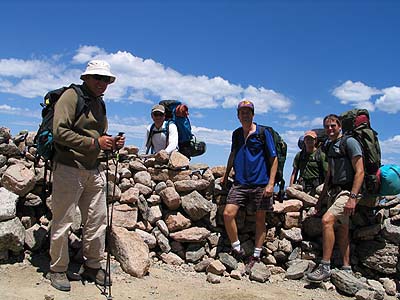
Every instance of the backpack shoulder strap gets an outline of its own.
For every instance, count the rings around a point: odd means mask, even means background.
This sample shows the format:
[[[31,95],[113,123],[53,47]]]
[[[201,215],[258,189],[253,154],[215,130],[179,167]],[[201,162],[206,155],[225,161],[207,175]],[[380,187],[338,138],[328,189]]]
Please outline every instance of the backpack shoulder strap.
[[[341,138],[340,142],[339,143],[339,147],[340,153],[344,156],[348,156],[347,145],[347,141],[349,137],[352,137],[348,135],[343,135]]]
[[[240,135],[243,135],[243,129],[242,127],[235,129],[232,135],[232,148],[236,153],[238,149],[239,139]]]
[[[167,120],[165,123],[165,129],[166,141],[166,145],[165,147],[167,148],[169,141],[169,127],[171,122],[174,123],[174,121],[172,120]]]
[[[76,119],[77,119],[83,114],[87,112],[89,108],[90,102],[91,101],[90,96],[84,94],[81,88],[81,86],[75,84],[71,84],[68,88],[73,88],[74,90],[77,94],[78,98],[76,110]],[[106,106],[104,101],[102,97],[99,97],[98,99],[104,111],[104,114],[106,114]]]
[[[150,128],[150,129],[146,143],[146,154],[148,154],[150,149],[151,149],[152,145],[152,138],[154,131],[155,124],[153,123]]]
[[[265,131],[267,128],[266,126],[260,125],[259,126],[260,130],[259,131],[259,135],[260,139],[262,142],[264,146],[265,149],[266,144]]]

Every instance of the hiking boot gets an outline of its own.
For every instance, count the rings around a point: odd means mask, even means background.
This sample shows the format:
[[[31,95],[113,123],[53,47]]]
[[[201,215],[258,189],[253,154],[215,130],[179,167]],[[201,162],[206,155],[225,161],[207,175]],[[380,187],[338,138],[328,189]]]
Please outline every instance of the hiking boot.
[[[240,251],[239,251],[235,249],[232,249],[230,253],[230,255],[234,257],[238,262],[243,262],[245,257],[245,253],[242,248]]]
[[[111,278],[108,276],[106,276],[106,272],[104,269],[100,268],[95,269],[85,266],[84,269],[83,273],[81,275],[82,278],[95,283],[102,286],[110,286],[111,284]]]
[[[50,277],[51,285],[58,290],[63,291],[70,291],[71,287],[70,283],[67,277],[65,272],[50,272]]]
[[[342,266],[340,269],[340,270],[352,275],[354,275],[353,271],[352,270],[351,266]]]
[[[248,275],[253,267],[254,267],[255,263],[260,262],[260,257],[256,257],[252,255],[253,256],[250,256],[245,268],[246,273],[248,273]]]
[[[319,264],[319,266],[312,272],[308,274],[307,275],[307,279],[309,282],[318,283],[322,282],[323,281],[327,281],[330,279],[331,273],[329,266],[323,265],[324,264]]]

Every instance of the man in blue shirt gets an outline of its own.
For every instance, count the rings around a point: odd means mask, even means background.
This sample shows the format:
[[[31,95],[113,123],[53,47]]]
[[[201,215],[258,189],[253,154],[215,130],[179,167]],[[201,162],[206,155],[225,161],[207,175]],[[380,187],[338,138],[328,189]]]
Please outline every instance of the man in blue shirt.
[[[247,100],[243,100],[238,104],[237,111],[238,118],[242,126],[236,129],[232,135],[232,142],[231,151],[229,156],[225,173],[221,180],[221,184],[225,185],[227,183],[229,174],[233,166],[235,173],[235,181],[228,195],[227,202],[224,211],[224,221],[226,230],[232,246],[232,254],[238,259],[243,259],[245,253],[241,248],[235,219],[240,207],[246,207],[256,213],[256,223],[255,244],[254,253],[250,258],[246,268],[247,272],[252,268],[255,262],[259,261],[263,243],[266,235],[265,219],[267,211],[273,211],[273,193],[275,177],[277,171],[278,163],[274,141],[272,136],[268,130],[264,131],[265,138],[260,138],[260,126],[253,122],[254,114],[254,107],[253,103]]]

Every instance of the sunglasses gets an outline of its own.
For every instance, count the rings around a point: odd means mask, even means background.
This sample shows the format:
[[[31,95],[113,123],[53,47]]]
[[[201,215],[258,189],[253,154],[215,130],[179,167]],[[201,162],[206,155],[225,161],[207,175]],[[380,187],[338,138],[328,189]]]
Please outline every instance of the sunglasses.
[[[152,114],[156,117],[159,117],[165,115],[163,113],[159,112],[155,112]]]
[[[99,75],[95,74],[91,76],[93,77],[91,78],[94,78],[96,80],[101,81],[108,84],[111,83],[111,77],[109,76]]]
[[[336,128],[337,124],[331,124],[329,125],[324,125],[324,128],[327,129],[332,128]]]

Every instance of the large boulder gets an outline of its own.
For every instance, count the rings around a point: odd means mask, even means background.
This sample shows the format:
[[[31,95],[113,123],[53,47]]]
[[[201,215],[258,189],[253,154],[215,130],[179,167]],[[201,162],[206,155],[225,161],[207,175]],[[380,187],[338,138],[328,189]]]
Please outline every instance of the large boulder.
[[[113,226],[110,235],[111,253],[115,256],[116,260],[120,262],[122,269],[127,273],[135,277],[141,278],[148,273],[150,267],[149,250],[147,245],[139,234],[121,227]]]
[[[170,169],[179,169],[188,168],[189,166],[189,159],[184,155],[177,151],[173,151],[170,155],[169,159],[168,166]]]
[[[351,273],[340,270],[334,272],[332,272],[331,279],[332,283],[336,286],[337,289],[348,295],[354,296],[357,292],[363,289],[369,289],[368,285],[364,283],[353,275]]]
[[[185,229],[181,231],[175,232],[170,234],[170,237],[175,240],[181,242],[200,242],[205,241],[210,234],[210,231],[205,228],[199,227],[190,227],[192,228]]]
[[[386,274],[396,274],[397,272],[396,268],[398,263],[399,246],[391,244],[380,241],[372,241],[366,241],[359,243],[356,249],[358,257],[363,265],[373,270]]]
[[[293,187],[287,187],[286,192],[288,196],[288,197],[298,199],[302,201],[304,206],[306,207],[315,206],[318,200],[317,198],[313,197],[306,193],[298,190]]]
[[[16,206],[18,199],[18,195],[15,194],[9,191],[3,187],[1,187],[0,190],[0,221],[2,221],[12,219],[16,217]]]
[[[211,211],[212,207],[212,202],[209,201],[204,198],[199,192],[195,191],[187,195],[183,196],[182,197],[182,207],[184,210],[189,216],[193,221],[197,221],[201,219],[205,216]]]
[[[177,192],[174,187],[167,187],[160,192],[161,199],[162,199],[164,204],[171,210],[175,210],[175,209],[179,208],[179,207],[181,203],[181,198],[179,194]]]
[[[122,204],[113,207],[113,225],[120,227],[123,227],[127,229],[134,229],[137,222],[138,216],[138,208],[134,207],[130,207],[130,206],[126,204]]]
[[[4,173],[1,179],[1,183],[3,187],[12,192],[20,196],[24,196],[34,188],[35,184],[35,176],[34,172],[22,164],[16,164],[10,166]]]
[[[0,252],[7,250],[10,250],[16,253],[20,252],[23,249],[25,237],[25,229],[20,221],[17,217],[7,221],[0,222]]]

